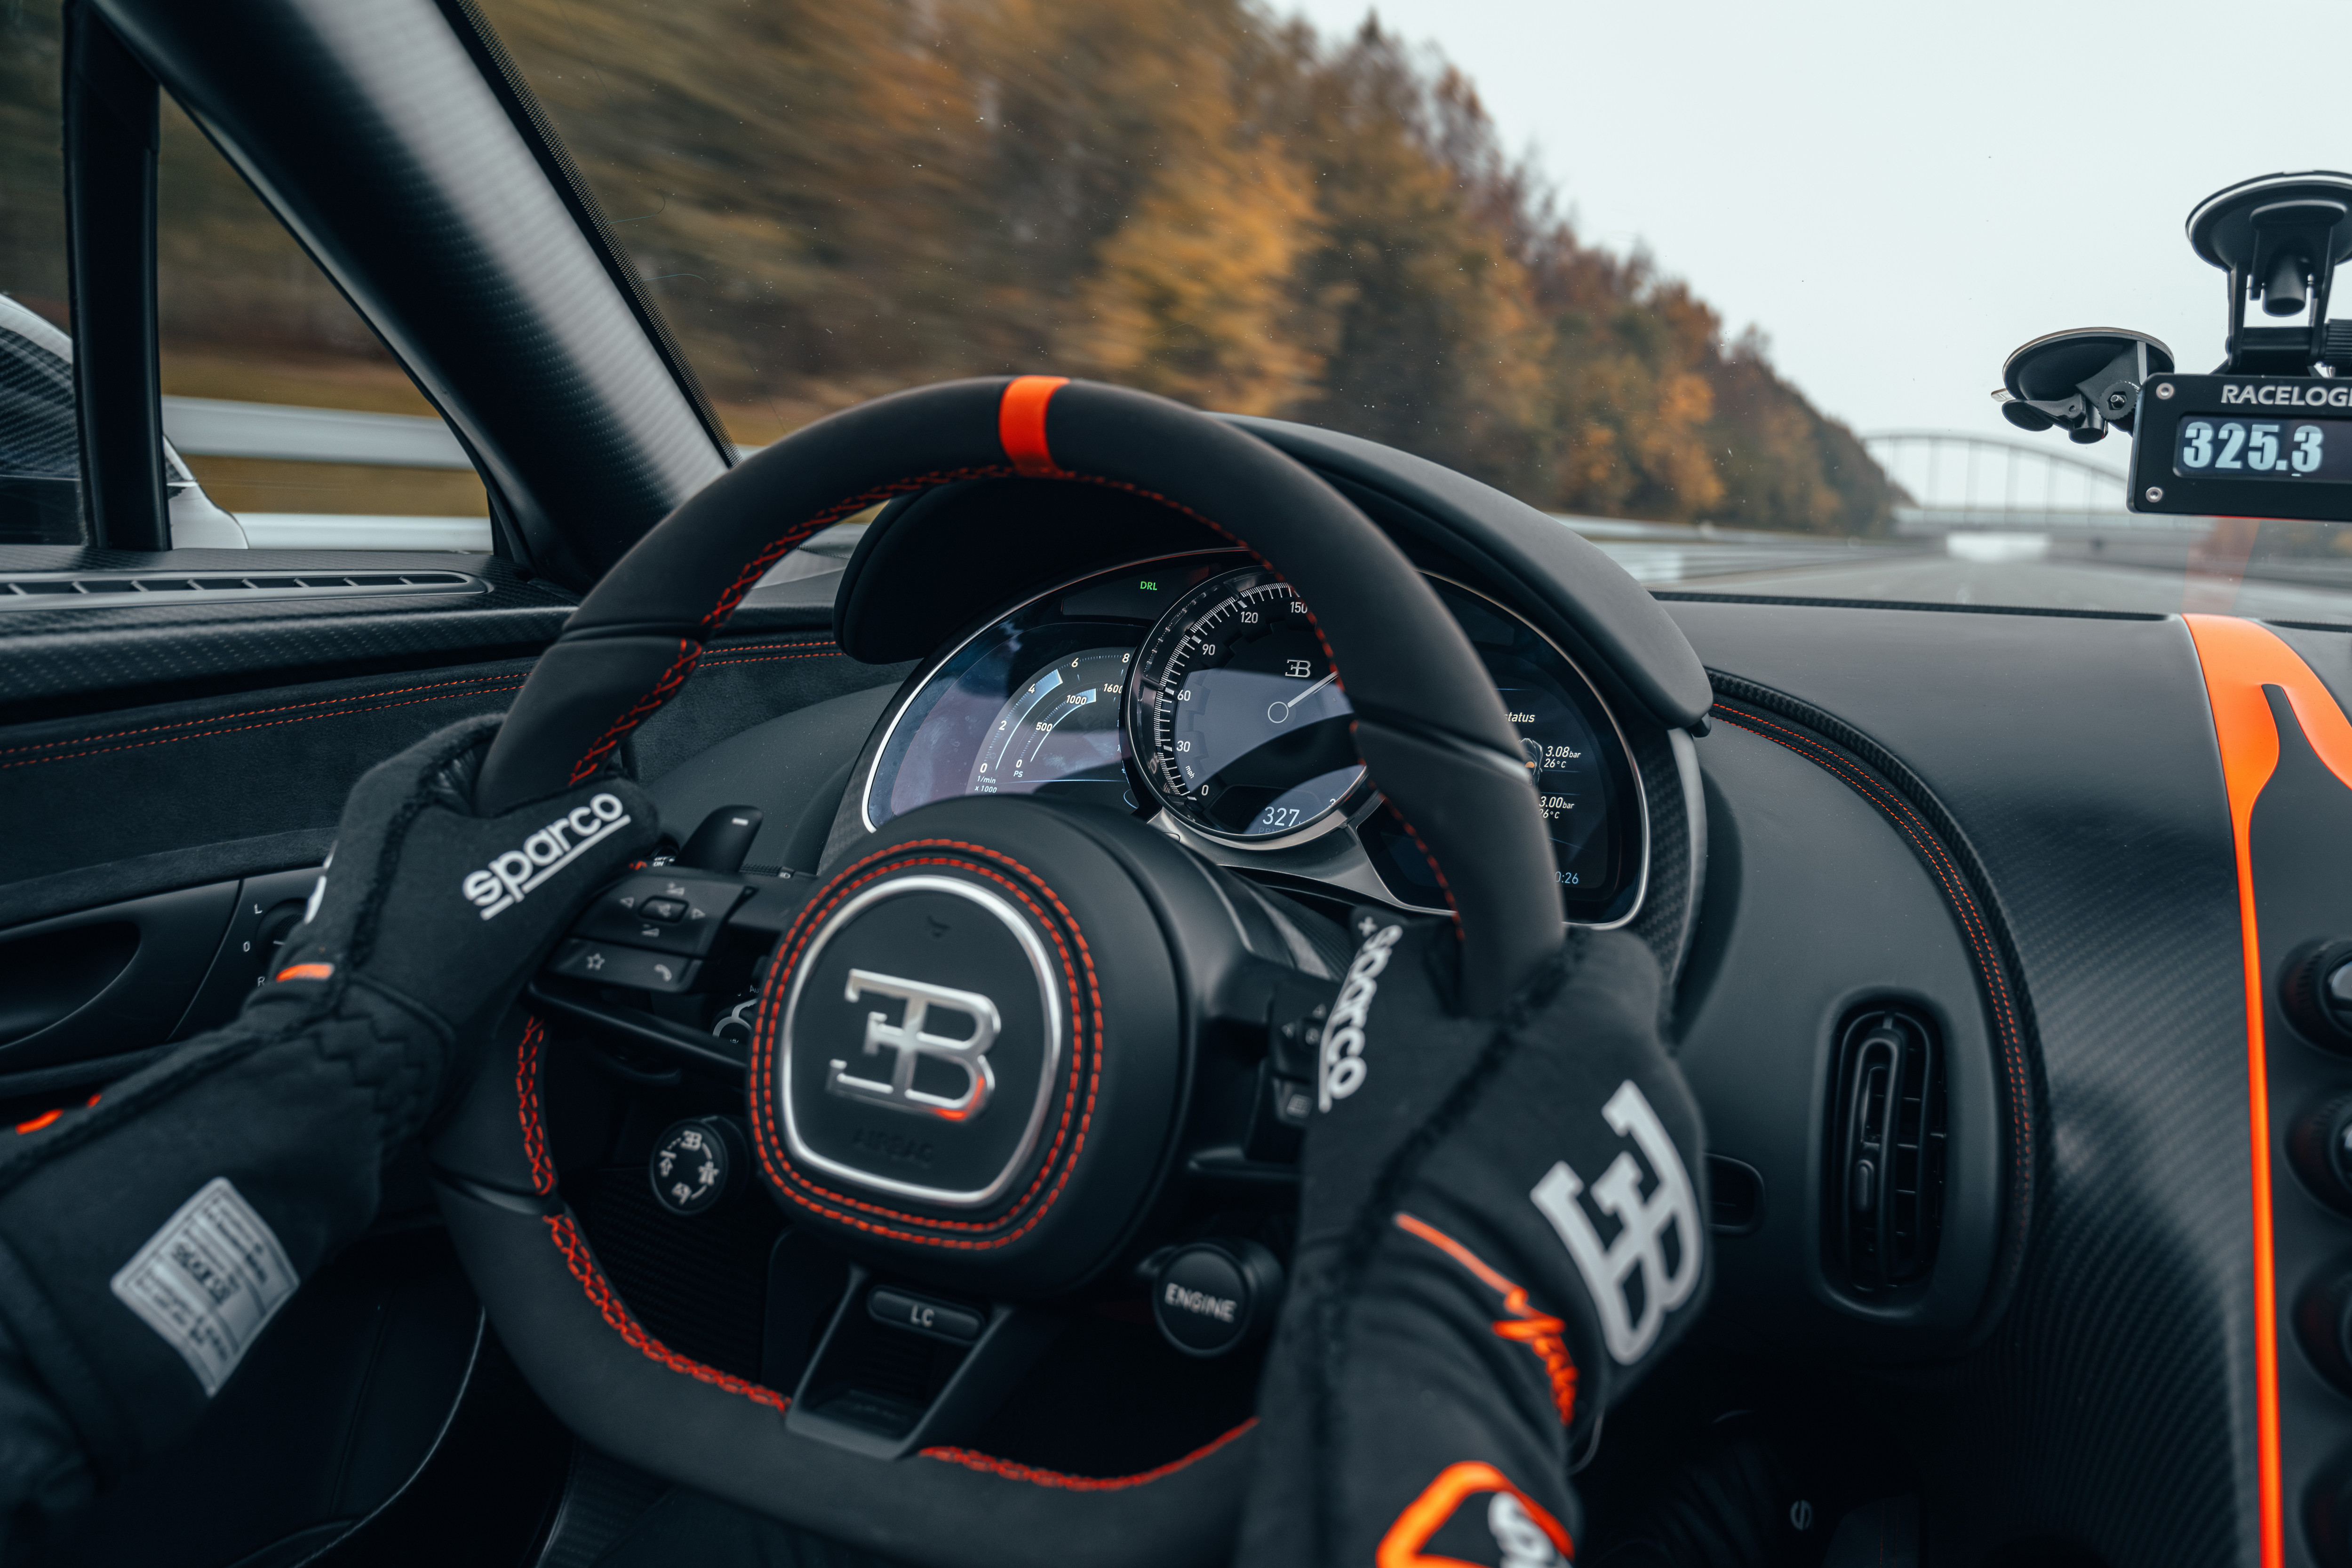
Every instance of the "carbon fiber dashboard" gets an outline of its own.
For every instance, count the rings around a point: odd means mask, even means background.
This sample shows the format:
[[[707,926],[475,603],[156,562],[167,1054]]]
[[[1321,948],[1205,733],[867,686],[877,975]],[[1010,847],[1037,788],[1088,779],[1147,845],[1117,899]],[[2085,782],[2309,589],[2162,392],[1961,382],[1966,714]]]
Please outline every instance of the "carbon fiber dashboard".
[[[1709,665],[1798,696],[1841,718],[1930,783],[1987,872],[2037,1024],[2048,1139],[2033,1228],[2017,1294],[1991,1336],[1963,1357],[1881,1375],[1931,1490],[1932,1553],[1968,1563],[2019,1540],[2079,1542],[2108,1563],[2255,1563],[2260,1542],[2245,1040],[2230,815],[2197,655],[2179,621],[1671,601],[1668,608]]]

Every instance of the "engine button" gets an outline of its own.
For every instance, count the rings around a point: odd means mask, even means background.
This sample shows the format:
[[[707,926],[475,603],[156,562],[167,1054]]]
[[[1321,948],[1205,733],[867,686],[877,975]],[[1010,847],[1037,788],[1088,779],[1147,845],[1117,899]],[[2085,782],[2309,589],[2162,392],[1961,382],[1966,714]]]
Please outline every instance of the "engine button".
[[[680,1218],[695,1218],[713,1210],[740,1185],[745,1153],[743,1134],[726,1117],[714,1116],[680,1121],[667,1128],[656,1142],[647,1168],[653,1193],[665,1210]]]
[[[1247,1240],[1188,1245],[1169,1254],[1152,1273],[1150,1305],[1155,1322],[1167,1341],[1184,1354],[1206,1358],[1223,1354],[1250,1341],[1271,1322],[1279,1299],[1282,1279],[1280,1266],[1264,1248]]]

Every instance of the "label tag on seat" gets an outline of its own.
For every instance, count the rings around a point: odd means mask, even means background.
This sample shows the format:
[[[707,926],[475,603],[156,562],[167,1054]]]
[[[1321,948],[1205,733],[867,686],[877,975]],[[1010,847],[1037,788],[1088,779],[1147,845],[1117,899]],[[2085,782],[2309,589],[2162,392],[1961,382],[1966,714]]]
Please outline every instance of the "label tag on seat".
[[[292,1296],[299,1282],[273,1231],[225,1176],[209,1182],[158,1229],[111,1281],[111,1291],[184,1356],[209,1397],[217,1393],[278,1309]]]

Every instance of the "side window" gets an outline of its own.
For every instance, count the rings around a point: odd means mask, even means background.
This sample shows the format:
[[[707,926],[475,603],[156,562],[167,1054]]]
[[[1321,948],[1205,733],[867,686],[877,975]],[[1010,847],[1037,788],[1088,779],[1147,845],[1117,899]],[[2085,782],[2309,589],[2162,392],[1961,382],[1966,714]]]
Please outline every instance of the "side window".
[[[37,543],[73,539],[79,530],[77,434],[73,419],[73,386],[65,335],[36,312],[0,295],[0,543]]]
[[[79,538],[78,454],[73,421],[70,368],[62,351],[67,308],[59,96],[60,45],[58,5],[51,0],[0,6],[0,545],[69,541]]]
[[[491,547],[485,493],[460,446],[364,322],[168,94],[162,102],[157,259],[166,476],[176,546],[488,550]],[[0,6],[0,543],[78,542],[81,536],[71,372],[60,110],[61,22],[58,0],[20,0]]]
[[[204,134],[166,95],[162,105],[157,272],[165,434],[209,497],[236,517],[254,549],[489,549],[485,489],[459,444],[370,328]]]

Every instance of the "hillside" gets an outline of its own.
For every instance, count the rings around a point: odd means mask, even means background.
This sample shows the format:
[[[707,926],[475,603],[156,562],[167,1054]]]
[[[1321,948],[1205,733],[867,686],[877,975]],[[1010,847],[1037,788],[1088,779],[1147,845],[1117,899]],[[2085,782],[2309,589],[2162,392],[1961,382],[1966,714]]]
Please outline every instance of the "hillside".
[[[1346,429],[1452,464],[1550,509],[1836,533],[1884,530],[1891,488],[1858,442],[1775,373],[1755,332],[1735,338],[1685,283],[1581,241],[1539,168],[1507,156],[1470,81],[1372,25],[1335,42],[1244,0],[485,0],[484,7],[604,209],[604,215],[739,440],[764,440],[830,409],[897,386],[961,374],[1049,371],[1139,385],[1208,408],[1283,415]],[[163,279],[168,373],[188,391],[289,364],[314,382],[346,361],[350,384],[382,351],[186,121],[173,113],[165,131]],[[11,9],[0,44],[0,287],[54,305],[63,251],[38,186],[55,179],[55,144],[26,145],[43,104],[54,114],[56,56],[37,5]]]

